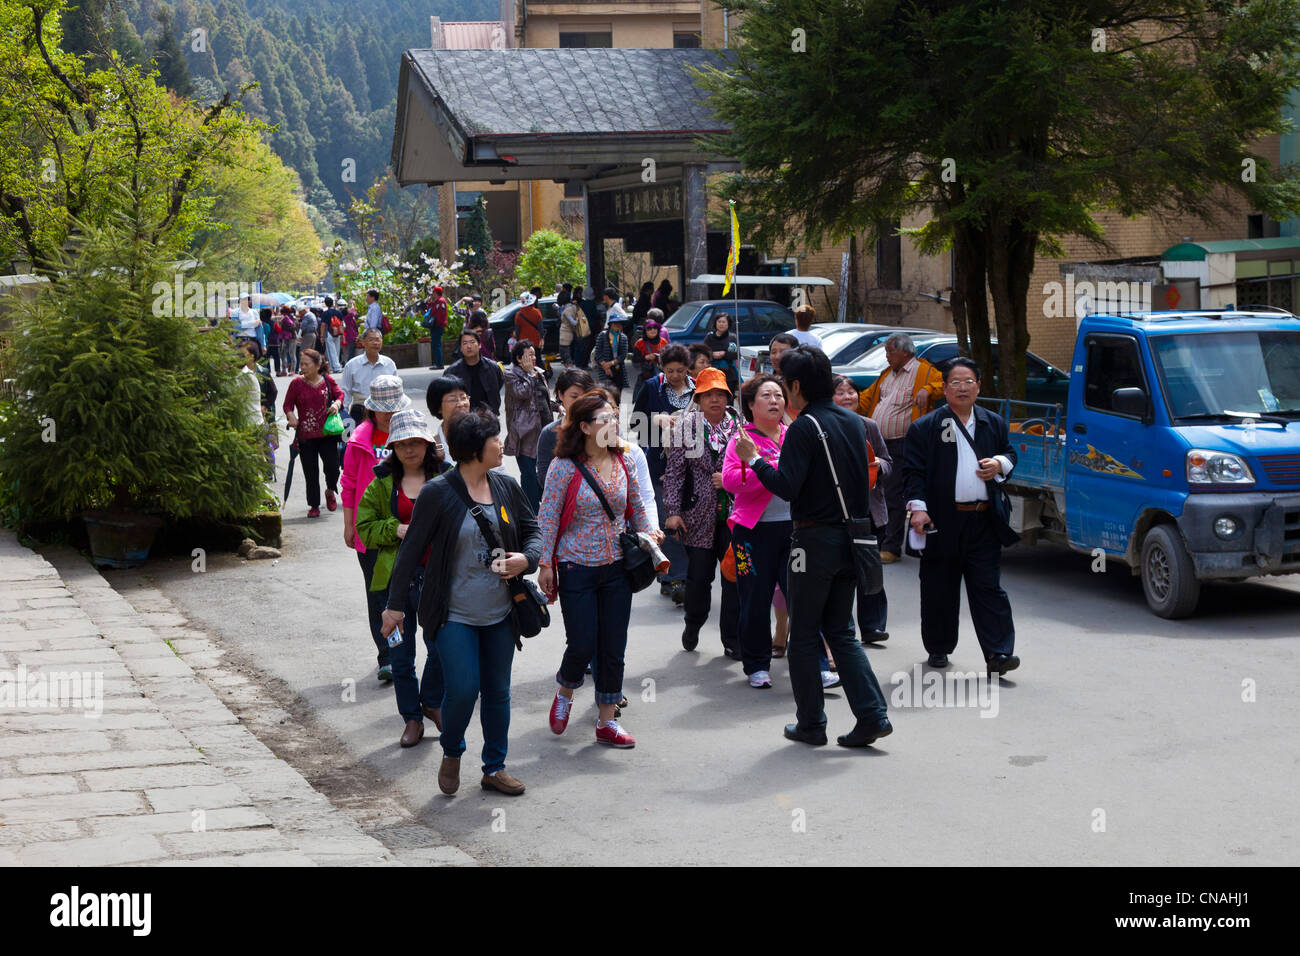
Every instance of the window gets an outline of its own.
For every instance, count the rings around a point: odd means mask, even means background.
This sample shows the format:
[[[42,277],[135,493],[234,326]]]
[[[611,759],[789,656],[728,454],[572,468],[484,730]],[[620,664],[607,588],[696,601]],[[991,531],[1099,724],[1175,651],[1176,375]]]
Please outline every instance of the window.
[[[700,36],[698,33],[686,32],[674,32],[673,37],[673,47],[676,49],[695,49],[700,47]]]
[[[563,194],[565,198],[581,198],[583,195],[583,183],[579,180],[569,180],[564,183],[564,192]]]
[[[924,351],[923,358],[929,363],[942,371],[945,364],[959,354],[959,346],[955,343],[939,343]]]
[[[901,226],[900,220],[880,224],[881,237],[876,242],[876,277],[878,288],[897,290],[902,288],[901,263],[901,236],[897,233]]]
[[[774,304],[759,304],[752,307],[756,318],[757,332],[769,336],[784,332],[790,332],[795,326],[793,315],[789,310]]]
[[[1147,392],[1136,339],[1126,336],[1098,336],[1087,339],[1084,396],[1085,407],[1112,414],[1118,414],[1112,408],[1113,392],[1121,388],[1138,387]]]
[[[560,32],[559,37],[559,47],[563,49],[568,48],[612,48],[612,32]]]

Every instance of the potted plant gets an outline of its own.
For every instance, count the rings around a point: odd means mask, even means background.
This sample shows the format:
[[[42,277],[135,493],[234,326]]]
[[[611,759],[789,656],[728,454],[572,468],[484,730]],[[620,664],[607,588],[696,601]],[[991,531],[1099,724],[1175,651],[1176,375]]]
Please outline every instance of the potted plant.
[[[200,331],[200,323],[157,291],[169,288],[174,251],[152,244],[125,214],[110,214],[104,225],[80,228],[49,287],[18,310],[14,339],[17,378],[15,394],[0,422],[0,470],[6,495],[32,523],[83,518],[96,563],[122,567],[142,563],[165,518],[222,518],[252,513],[265,492],[264,427],[249,420],[247,383],[240,378],[238,357],[223,335]]]

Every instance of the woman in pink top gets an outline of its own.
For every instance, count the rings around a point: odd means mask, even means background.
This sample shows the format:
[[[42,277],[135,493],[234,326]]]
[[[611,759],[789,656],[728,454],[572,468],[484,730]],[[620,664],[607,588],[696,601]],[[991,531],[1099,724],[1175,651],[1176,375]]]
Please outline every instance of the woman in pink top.
[[[727,447],[722,472],[723,489],[736,496],[728,522],[731,527],[740,605],[740,642],[743,666],[752,688],[771,688],[769,671],[773,649],[769,613],[777,583],[785,590],[787,564],[790,558],[792,526],[789,503],[767,491],[736,452],[736,438]],[[748,423],[744,427],[764,459],[776,466],[787,427],[782,422],[786,404],[784,384],[774,375],[765,374],[752,377],[740,390],[742,414]]]
[[[345,448],[341,481],[341,495],[344,518],[344,539],[346,546],[355,550],[363,573],[370,631],[378,653],[378,679],[387,682],[392,680],[389,645],[381,632],[383,611],[387,601],[387,590],[371,591],[371,586],[377,553],[367,551],[355,527],[357,505],[366,489],[374,478],[374,467],[388,456],[389,423],[394,413],[410,407],[412,402],[404,394],[402,378],[383,374],[371,382],[370,393],[365,402],[367,417],[354,431]]]

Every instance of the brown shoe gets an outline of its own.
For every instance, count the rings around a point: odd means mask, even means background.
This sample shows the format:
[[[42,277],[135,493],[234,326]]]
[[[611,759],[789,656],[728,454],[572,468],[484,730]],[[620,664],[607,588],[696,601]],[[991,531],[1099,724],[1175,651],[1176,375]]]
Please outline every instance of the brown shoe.
[[[880,554],[881,564],[888,564],[897,562],[899,559],[898,555],[892,552],[886,551],[881,551]]]
[[[399,742],[401,747],[406,748],[415,746],[424,737],[424,725],[422,720],[410,720],[406,724]]]
[[[441,709],[424,706],[422,709],[425,716],[432,721],[437,730],[441,732],[442,728]]]
[[[444,794],[451,795],[457,792],[460,782],[460,759],[445,757],[444,755],[438,773],[438,784],[440,789]]]
[[[521,795],[525,790],[525,785],[503,770],[493,775],[485,774],[482,779],[481,786],[484,790],[494,789],[504,794],[512,796]]]

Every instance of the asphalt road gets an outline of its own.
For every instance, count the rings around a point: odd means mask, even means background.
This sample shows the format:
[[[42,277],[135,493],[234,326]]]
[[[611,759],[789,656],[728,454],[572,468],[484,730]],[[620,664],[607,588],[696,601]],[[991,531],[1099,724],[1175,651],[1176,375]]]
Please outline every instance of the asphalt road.
[[[1045,546],[1005,552],[1003,581],[1013,603],[1022,666],[979,706],[910,706],[891,706],[895,734],[873,749],[813,748],[783,740],[781,726],[794,717],[785,661],[773,662],[773,691],[750,690],[738,664],[722,657],[716,624],[707,625],[696,653],[680,649],[680,613],[653,588],[635,597],[627,661],[625,725],[639,740],[630,752],[595,745],[592,689],[583,687],[566,735],[552,736],[546,720],[564,640],[561,618],[515,657],[509,770],[527,784],[527,794],[514,799],[478,790],[478,716],[469,728],[460,794],[444,798],[434,780],[441,754],[432,734],[410,751],[397,747],[402,726],[389,687],[376,683],[360,570],[342,541],[341,511],[309,521],[299,475],[286,510],[283,558],[276,565],[209,554],[206,573],[193,573],[188,559],[153,563],[148,571],[192,621],[288,683],[349,749],[339,762],[360,760],[397,784],[421,819],[473,856],[487,863],[696,864],[1295,864],[1299,859],[1294,791],[1297,763],[1292,732],[1300,717],[1293,677],[1300,634],[1300,582],[1289,580],[1207,588],[1196,619],[1166,622],[1148,612],[1138,582],[1119,567],[1094,575],[1090,558]],[[919,638],[917,564],[910,560],[886,568],[891,640],[868,655],[887,692],[897,699],[925,657]],[[983,662],[966,617],[952,668],[975,672]],[[829,734],[849,731],[853,719],[839,691],[829,691]],[[408,392],[420,407],[431,372],[407,371]],[[356,702],[342,701],[341,684],[356,679]]]

